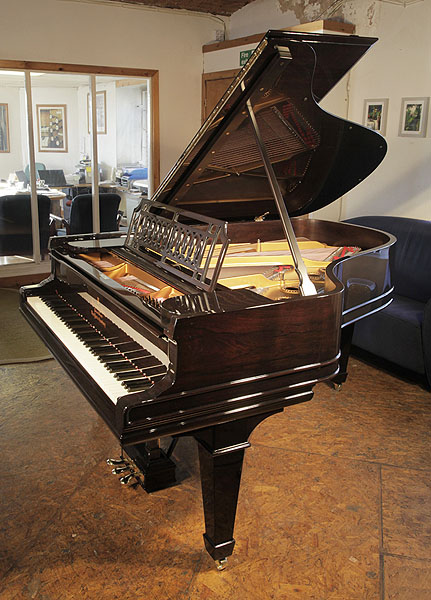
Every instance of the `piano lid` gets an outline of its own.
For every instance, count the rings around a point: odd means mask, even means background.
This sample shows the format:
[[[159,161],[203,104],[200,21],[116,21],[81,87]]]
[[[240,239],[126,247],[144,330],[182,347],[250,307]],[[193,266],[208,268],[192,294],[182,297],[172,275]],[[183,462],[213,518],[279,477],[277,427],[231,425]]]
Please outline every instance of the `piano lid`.
[[[248,62],[235,79],[183,154],[154,194],[153,200],[225,220],[251,219],[264,213],[274,216],[278,214],[251,119],[249,106],[254,114],[282,196],[290,216],[296,216],[316,210],[331,203],[359,183],[377,167],[386,153],[386,142],[382,136],[366,128],[331,115],[319,107],[318,103],[370,47],[377,38],[277,31],[268,31]]]

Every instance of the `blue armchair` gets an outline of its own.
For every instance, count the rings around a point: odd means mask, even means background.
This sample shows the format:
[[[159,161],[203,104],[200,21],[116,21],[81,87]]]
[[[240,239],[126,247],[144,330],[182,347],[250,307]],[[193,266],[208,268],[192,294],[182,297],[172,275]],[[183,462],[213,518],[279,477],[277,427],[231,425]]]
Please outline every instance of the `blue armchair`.
[[[397,239],[397,243],[391,248],[390,259],[391,276],[394,287],[394,300],[387,308],[359,322],[355,326],[352,343],[357,347],[409,370],[425,376],[431,386],[431,221],[389,216],[365,216],[349,219],[347,222],[379,229],[393,234]]]

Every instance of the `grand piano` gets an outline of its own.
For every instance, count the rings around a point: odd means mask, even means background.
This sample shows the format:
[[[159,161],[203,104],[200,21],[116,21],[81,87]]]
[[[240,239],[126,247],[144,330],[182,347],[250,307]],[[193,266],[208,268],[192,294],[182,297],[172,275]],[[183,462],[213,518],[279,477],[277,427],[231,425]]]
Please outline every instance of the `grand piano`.
[[[312,399],[314,385],[325,380],[345,381],[351,329],[357,320],[385,307],[391,300],[392,290],[388,268],[388,252],[395,239],[384,232],[342,223],[314,220],[306,215],[334,201],[368,176],[384,158],[387,144],[378,133],[324,112],[318,102],[375,42],[374,38],[269,31],[202,127],[151,199],[143,199],[133,216],[127,235],[121,232],[50,238],[51,274],[44,282],[21,289],[21,311],[121,444],[122,456],[110,462],[123,483],[138,482],[149,492],[175,483],[172,449],[181,436],[192,436],[198,442],[205,522],[204,545],[221,570],[235,545],[233,533],[244,451],[257,424],[288,407]]]

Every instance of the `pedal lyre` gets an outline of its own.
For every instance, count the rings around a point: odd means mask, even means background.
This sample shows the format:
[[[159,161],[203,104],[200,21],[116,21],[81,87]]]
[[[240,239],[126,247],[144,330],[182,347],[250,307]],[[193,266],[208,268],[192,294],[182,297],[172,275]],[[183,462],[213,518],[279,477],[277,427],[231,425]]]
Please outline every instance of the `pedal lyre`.
[[[135,464],[131,461],[122,456],[117,459],[108,458],[106,462],[109,465],[115,467],[110,471],[114,475],[122,475],[119,480],[121,484],[126,486],[133,487],[137,486],[140,482],[140,472],[137,468]]]

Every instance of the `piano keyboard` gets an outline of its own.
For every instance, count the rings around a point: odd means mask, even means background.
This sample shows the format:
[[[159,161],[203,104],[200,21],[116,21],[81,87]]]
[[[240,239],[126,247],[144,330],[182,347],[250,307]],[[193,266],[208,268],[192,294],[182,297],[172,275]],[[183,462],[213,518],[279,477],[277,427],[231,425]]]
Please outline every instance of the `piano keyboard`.
[[[42,297],[28,297],[27,302],[65,346],[115,405],[119,397],[135,392],[146,390],[165,375],[167,371],[168,358],[162,351],[136,332],[126,323],[95,299],[88,294],[58,294]]]

